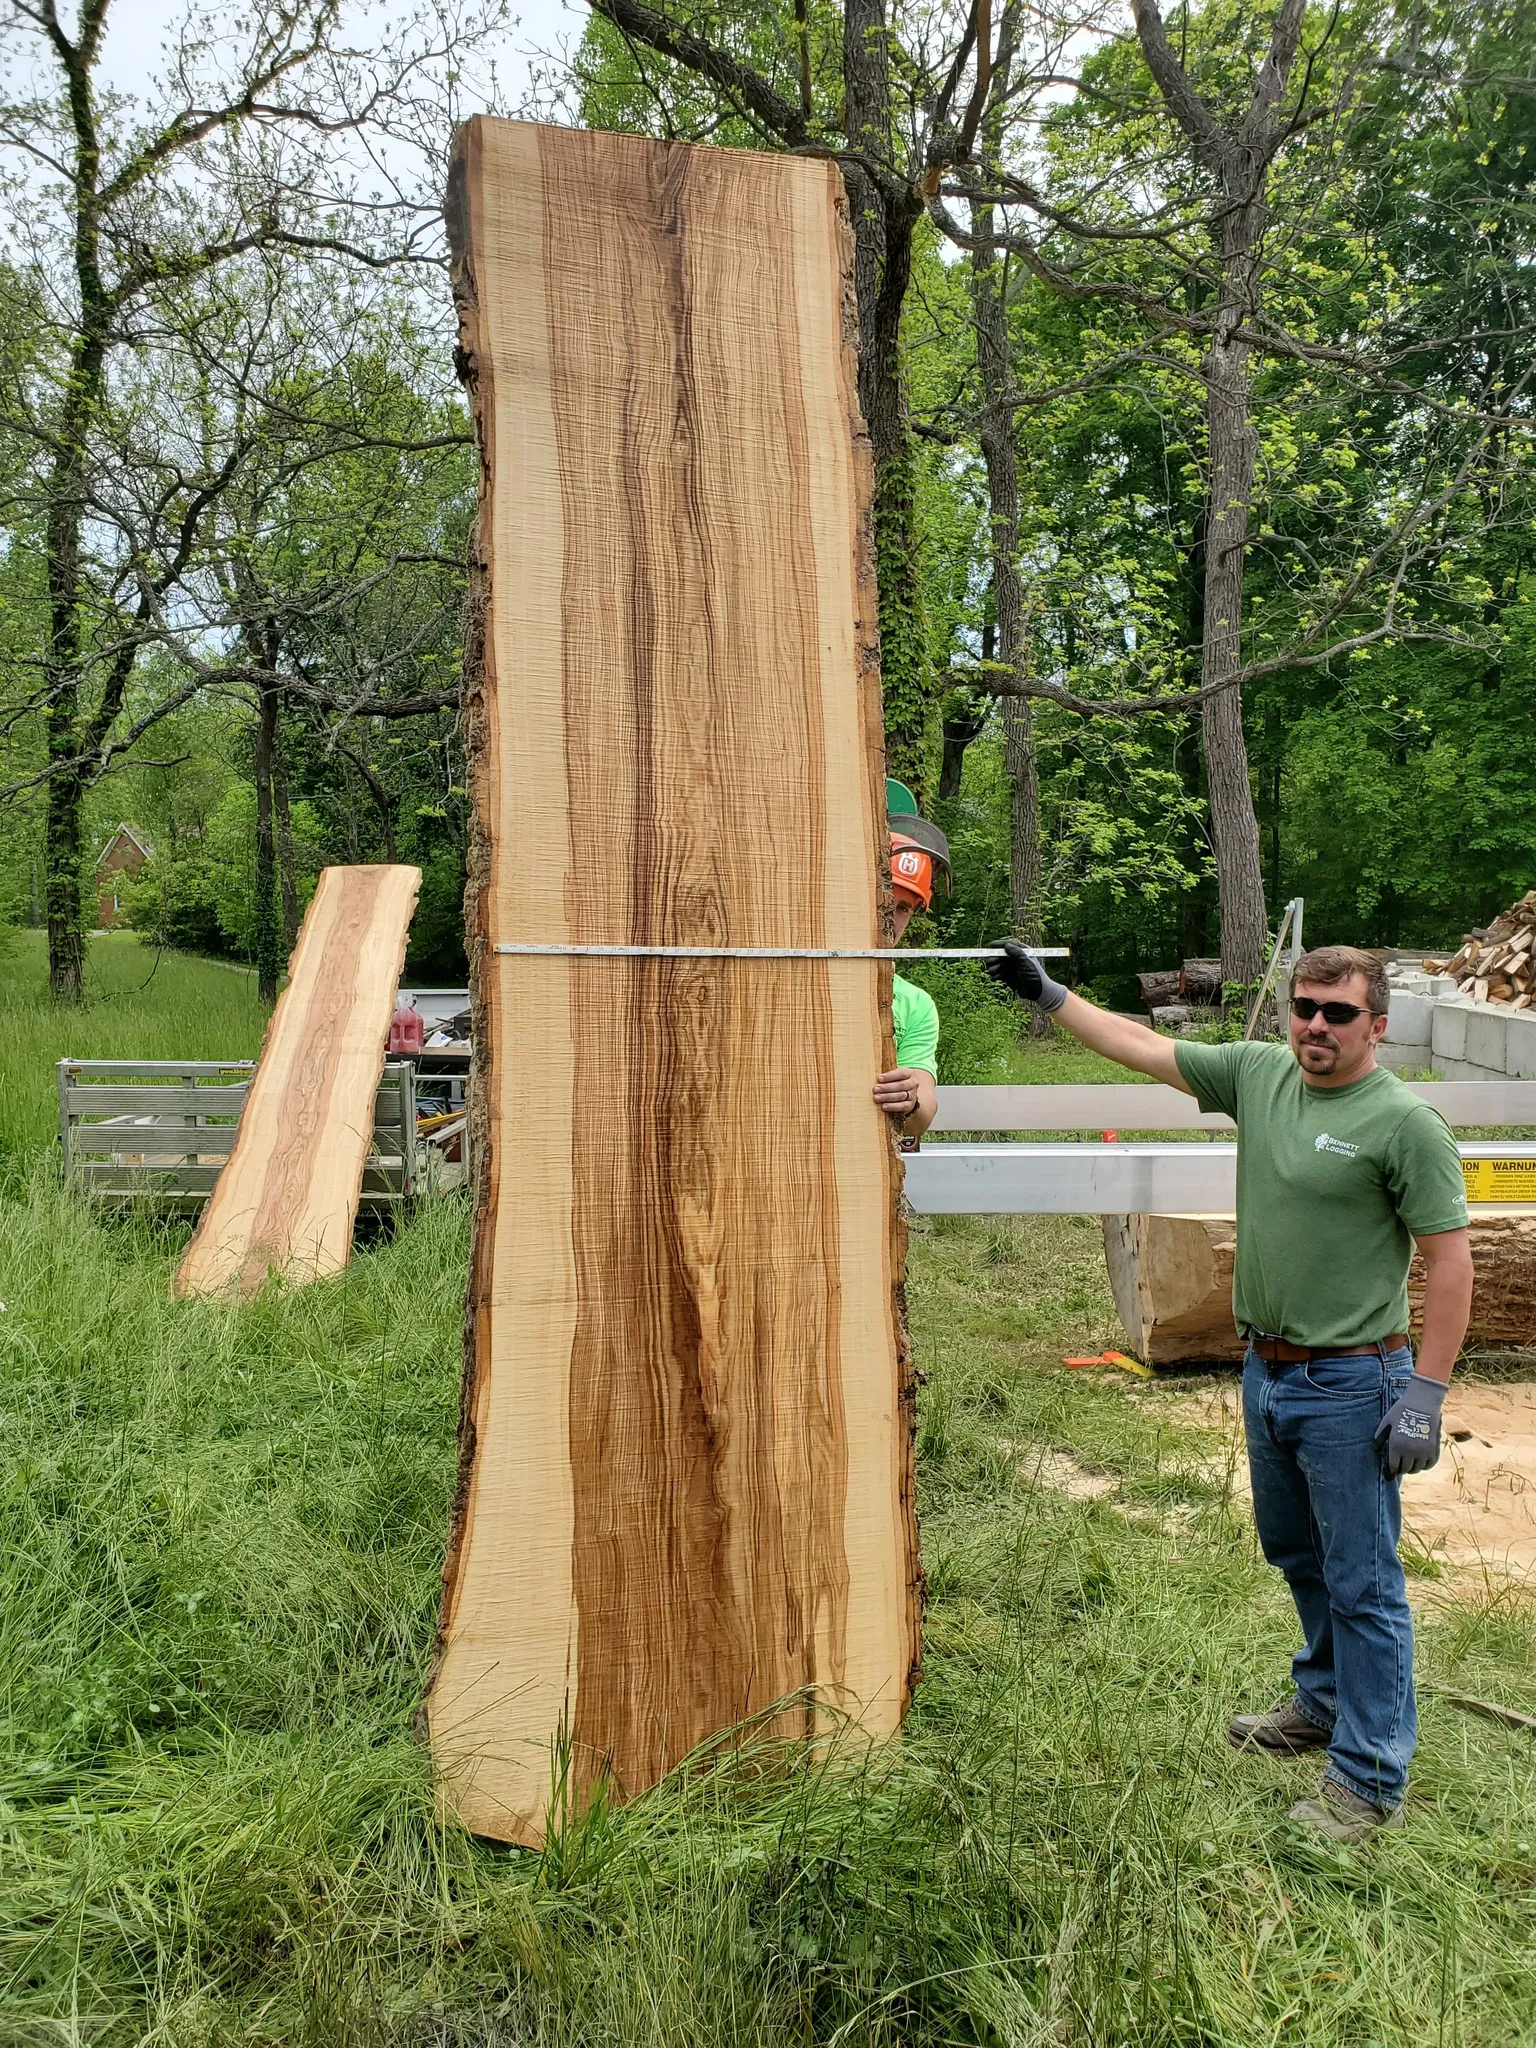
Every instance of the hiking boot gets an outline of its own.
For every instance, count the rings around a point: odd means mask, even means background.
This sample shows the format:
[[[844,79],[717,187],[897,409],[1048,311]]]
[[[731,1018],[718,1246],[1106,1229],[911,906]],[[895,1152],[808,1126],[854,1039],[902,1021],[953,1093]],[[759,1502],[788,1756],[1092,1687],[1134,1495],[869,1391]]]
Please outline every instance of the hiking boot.
[[[1267,1712],[1237,1716],[1229,1724],[1228,1739],[1235,1748],[1256,1747],[1276,1756],[1293,1756],[1308,1750],[1327,1747],[1331,1739],[1331,1732],[1316,1725],[1300,1712],[1293,1696],[1279,1702]]]
[[[1360,1797],[1333,1777],[1325,1777],[1315,1798],[1300,1801],[1290,1809],[1288,1817],[1330,1840],[1342,1844],[1358,1844],[1382,1831],[1401,1827],[1404,1823],[1403,1807],[1384,1809]]]

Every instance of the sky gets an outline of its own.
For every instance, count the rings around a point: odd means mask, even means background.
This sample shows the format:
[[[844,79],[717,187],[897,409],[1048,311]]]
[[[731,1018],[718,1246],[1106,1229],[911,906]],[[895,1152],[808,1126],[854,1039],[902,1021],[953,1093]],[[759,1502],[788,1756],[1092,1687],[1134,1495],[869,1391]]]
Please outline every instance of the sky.
[[[122,93],[144,94],[163,63],[163,45],[187,11],[187,0],[109,0],[101,75]],[[531,82],[531,62],[579,38],[587,10],[578,0],[523,0],[515,7],[518,19],[497,59],[504,105],[512,109],[521,103]],[[378,23],[387,17],[388,9],[359,0],[351,9],[347,37],[359,45],[368,41],[370,14]],[[67,0],[59,12],[72,27],[77,8]],[[33,46],[29,37],[17,49]]]

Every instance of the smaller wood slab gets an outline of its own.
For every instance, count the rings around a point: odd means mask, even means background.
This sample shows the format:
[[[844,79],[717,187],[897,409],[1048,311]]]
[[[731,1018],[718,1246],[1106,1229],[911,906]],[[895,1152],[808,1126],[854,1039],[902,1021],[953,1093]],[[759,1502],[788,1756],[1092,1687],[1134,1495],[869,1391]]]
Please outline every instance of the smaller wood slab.
[[[342,1269],[348,1258],[385,1048],[421,874],[411,865],[371,865],[323,870],[290,961],[290,980],[277,1002],[243,1109],[237,1139],[175,1276],[176,1295],[253,1295],[272,1273],[299,1284]]]

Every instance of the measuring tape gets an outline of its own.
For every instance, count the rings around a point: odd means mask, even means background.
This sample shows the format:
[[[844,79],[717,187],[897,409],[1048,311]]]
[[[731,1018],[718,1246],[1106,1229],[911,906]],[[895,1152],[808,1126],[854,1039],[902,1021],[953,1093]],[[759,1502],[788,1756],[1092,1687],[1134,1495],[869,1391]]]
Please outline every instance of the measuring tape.
[[[781,948],[706,946],[499,943],[491,951],[501,955],[534,956],[683,959],[764,959],[913,961],[926,960],[989,960],[1009,957],[1003,948]],[[1061,947],[1031,947],[1027,949],[1035,959],[1069,958],[1069,949]]]

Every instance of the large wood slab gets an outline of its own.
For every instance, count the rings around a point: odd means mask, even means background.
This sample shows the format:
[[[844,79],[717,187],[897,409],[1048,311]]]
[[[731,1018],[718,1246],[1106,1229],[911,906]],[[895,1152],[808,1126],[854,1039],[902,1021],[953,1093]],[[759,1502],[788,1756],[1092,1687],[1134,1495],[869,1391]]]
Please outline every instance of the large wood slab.
[[[867,442],[856,409],[851,254],[840,175],[828,164],[477,119],[460,138],[450,196],[465,376],[474,397],[483,465],[477,554],[483,645],[470,648],[466,683],[476,831],[469,893],[480,1116],[478,1205],[469,1299],[461,1481],[429,1720],[447,1806],[478,1832],[530,1844],[544,1837],[556,1754],[569,1760],[563,1796],[634,1795],[719,1731],[789,1701],[765,1726],[797,1736],[844,1718],[876,1738],[897,1728],[916,1670],[918,1583],[895,1152],[870,1084],[890,1061],[888,969],[872,963],[505,958],[497,942],[871,946],[882,942],[886,843]]]
[[[250,1294],[273,1272],[298,1283],[341,1269],[348,1259],[379,1080],[421,871],[408,865],[374,865],[323,869],[302,927],[241,1113],[237,1138],[175,1277],[176,1294]]]

